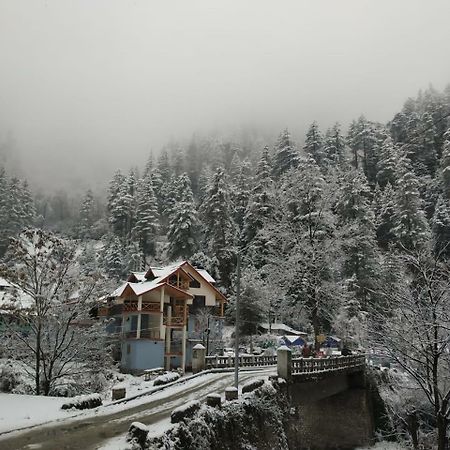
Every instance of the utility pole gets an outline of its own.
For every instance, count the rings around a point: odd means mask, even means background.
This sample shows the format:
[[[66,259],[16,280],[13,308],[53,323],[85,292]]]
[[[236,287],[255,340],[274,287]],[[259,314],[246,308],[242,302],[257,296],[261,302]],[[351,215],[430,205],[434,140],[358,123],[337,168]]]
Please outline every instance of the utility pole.
[[[241,272],[240,274],[241,266],[241,259],[240,248],[238,248],[237,257],[237,264],[236,287],[236,301],[235,310],[236,314],[235,321],[235,373],[234,382],[236,388],[238,388],[239,380],[239,314],[240,292],[240,282]]]
[[[209,347],[210,329],[210,319],[211,318],[207,317],[207,327],[206,332],[207,336],[206,343],[206,355],[209,356]]]

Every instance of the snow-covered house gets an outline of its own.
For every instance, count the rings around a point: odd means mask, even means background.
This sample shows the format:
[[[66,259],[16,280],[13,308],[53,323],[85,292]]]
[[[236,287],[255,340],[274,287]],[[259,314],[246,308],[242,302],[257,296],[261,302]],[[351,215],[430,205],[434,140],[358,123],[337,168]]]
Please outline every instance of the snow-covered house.
[[[30,296],[22,291],[19,287],[3,278],[0,277],[0,314],[8,314],[12,311],[19,309],[29,309],[32,305],[32,300]]]
[[[281,339],[284,345],[285,345],[289,347],[302,347],[307,344],[306,343],[306,338],[304,335],[303,337],[298,335],[284,335]]]
[[[305,337],[307,336],[307,333],[293,329],[293,328],[283,323],[260,323],[258,327],[259,332],[265,334],[269,333],[275,335],[282,336],[289,335],[293,335]]]
[[[126,282],[114,291],[106,302],[98,309],[99,316],[115,318],[109,327],[111,331],[119,332],[121,336],[121,366],[126,370],[141,370],[159,367],[171,368],[180,367],[184,370],[191,366],[192,347],[199,342],[199,316],[208,314],[210,327],[218,328],[222,321],[226,298],[215,286],[215,281],[207,271],[195,268],[187,260],[164,267],[150,267],[147,272],[132,272]]]

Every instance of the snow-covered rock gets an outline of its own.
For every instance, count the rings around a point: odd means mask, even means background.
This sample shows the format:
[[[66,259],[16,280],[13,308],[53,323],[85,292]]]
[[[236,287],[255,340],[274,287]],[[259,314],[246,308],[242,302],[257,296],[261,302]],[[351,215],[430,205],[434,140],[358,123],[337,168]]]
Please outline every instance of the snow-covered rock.
[[[89,409],[97,407],[102,405],[102,400],[100,394],[88,394],[90,395],[85,395],[74,397],[62,404],[61,409],[73,409],[71,408],[80,409]]]
[[[179,407],[172,411],[171,418],[171,423],[177,423],[181,421],[186,418],[192,418],[196,412],[200,409],[201,405],[200,401],[190,401],[184,405]]]
[[[153,381],[153,385],[156,386],[167,384],[177,380],[180,378],[180,374],[176,372],[166,372],[168,373],[159,376]]]

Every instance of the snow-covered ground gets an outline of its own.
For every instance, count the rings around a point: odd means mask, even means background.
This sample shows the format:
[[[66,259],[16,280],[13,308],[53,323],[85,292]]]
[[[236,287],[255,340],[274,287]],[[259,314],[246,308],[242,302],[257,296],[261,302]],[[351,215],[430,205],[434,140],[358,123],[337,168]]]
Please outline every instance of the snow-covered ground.
[[[398,443],[388,442],[379,442],[374,445],[375,446],[360,448],[355,449],[358,450],[405,450],[408,448],[403,445]]]
[[[61,405],[68,399],[59,397],[47,397],[30,395],[8,394],[0,393],[0,433],[10,430],[34,425],[63,417],[70,416],[71,412],[61,410]]]
[[[201,385],[211,379],[220,378],[221,373],[208,373],[195,377],[184,377],[163,387],[161,386],[154,387],[152,382],[146,382],[136,377],[126,376],[123,382],[127,385],[127,402],[106,400],[103,406],[90,410],[61,410],[61,405],[68,399],[60,397],[48,397],[29,395],[7,394],[0,394],[0,434],[10,431],[26,429],[32,426],[39,425],[54,421],[59,423],[92,416],[107,415],[122,411],[147,403],[151,394],[151,400],[166,398],[189,388]]]

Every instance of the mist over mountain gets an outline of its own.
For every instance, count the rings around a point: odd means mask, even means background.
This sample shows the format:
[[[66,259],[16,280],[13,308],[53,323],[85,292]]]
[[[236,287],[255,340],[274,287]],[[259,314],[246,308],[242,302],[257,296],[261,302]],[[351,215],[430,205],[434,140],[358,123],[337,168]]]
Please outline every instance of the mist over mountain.
[[[35,187],[50,191],[63,188],[80,192],[89,187],[101,191],[116,168],[144,164],[151,150],[156,153],[169,142],[187,145],[193,134],[228,136],[238,143],[243,129],[255,130],[265,140],[274,142],[281,129],[288,126],[294,139],[302,143],[307,126],[315,119],[325,129],[338,120],[344,128],[363,112],[372,121],[386,122],[400,109],[405,99],[431,84],[441,91],[450,78],[450,61],[446,57],[450,33],[447,23],[450,7],[449,2],[436,0],[431,7],[420,1],[289,2],[282,7],[271,1],[226,2],[214,4],[205,0],[186,2],[108,1],[84,2],[54,1],[2,1],[0,7],[0,51],[1,57],[0,104],[0,141],[3,155],[8,153],[8,163],[21,175],[26,176]]]

